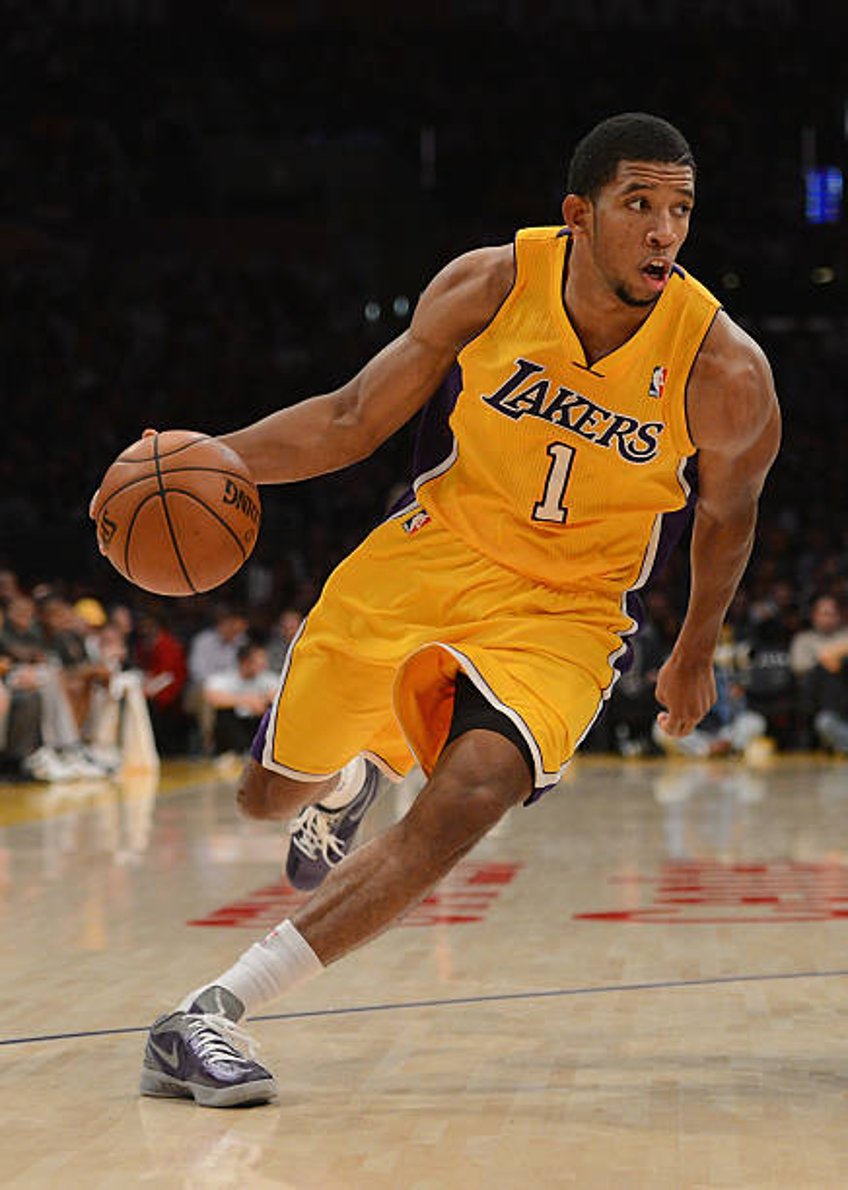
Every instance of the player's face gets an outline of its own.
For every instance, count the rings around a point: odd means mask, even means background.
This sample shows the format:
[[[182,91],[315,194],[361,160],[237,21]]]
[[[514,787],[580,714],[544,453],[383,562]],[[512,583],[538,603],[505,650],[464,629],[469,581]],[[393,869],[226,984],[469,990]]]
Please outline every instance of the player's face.
[[[669,279],[671,267],[688,233],[690,216],[694,203],[694,175],[690,167],[664,163],[622,161],[615,178],[602,189],[591,206],[591,218],[586,228],[596,271],[602,280],[623,303],[634,307],[650,306],[658,300]]]

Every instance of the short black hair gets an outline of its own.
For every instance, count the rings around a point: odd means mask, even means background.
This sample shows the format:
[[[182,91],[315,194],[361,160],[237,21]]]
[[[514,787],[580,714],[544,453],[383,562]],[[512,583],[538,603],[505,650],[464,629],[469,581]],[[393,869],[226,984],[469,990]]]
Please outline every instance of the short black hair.
[[[688,142],[679,130],[663,118],[640,112],[628,112],[609,117],[598,124],[580,140],[575,149],[569,166],[567,184],[568,192],[593,200],[604,186],[614,178],[620,161],[655,161],[688,166],[695,172],[695,161]]]

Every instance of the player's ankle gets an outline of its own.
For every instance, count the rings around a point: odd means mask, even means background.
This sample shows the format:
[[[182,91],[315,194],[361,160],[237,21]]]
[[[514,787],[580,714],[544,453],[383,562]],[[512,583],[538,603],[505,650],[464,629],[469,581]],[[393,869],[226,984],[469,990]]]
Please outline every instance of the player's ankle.
[[[323,965],[311,947],[291,922],[287,918],[260,941],[248,948],[231,968],[218,977],[197,989],[180,1003],[179,1011],[187,1011],[203,992],[213,987],[223,988],[240,1001],[247,1016],[323,971]]]

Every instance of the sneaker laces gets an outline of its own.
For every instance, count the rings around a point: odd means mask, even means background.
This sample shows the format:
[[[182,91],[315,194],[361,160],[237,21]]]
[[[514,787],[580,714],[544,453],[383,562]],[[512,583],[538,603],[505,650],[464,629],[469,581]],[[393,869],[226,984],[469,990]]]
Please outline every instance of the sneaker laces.
[[[241,1060],[257,1060],[258,1046],[247,1031],[225,1016],[216,1013],[188,1014],[192,1027],[192,1033],[197,1043],[199,1055],[203,1058],[233,1060],[233,1050]]]
[[[300,851],[312,861],[320,857],[331,866],[341,861],[345,855],[344,845],[332,831],[339,814],[322,809],[316,805],[308,805],[289,825],[289,831],[292,836],[296,836],[293,841]]]

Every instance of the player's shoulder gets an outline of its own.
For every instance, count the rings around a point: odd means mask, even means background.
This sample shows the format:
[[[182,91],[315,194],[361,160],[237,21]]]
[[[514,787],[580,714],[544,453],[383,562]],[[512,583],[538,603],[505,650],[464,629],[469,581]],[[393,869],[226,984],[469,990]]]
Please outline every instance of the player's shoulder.
[[[755,438],[771,422],[779,424],[776,393],[771,369],[767,356],[756,340],[724,311],[719,309],[706,335],[692,370],[687,393],[687,411],[694,443],[699,446],[711,446],[721,440],[731,440],[741,445]]]
[[[416,337],[432,342],[447,343],[457,349],[466,343],[490,322],[511,291],[515,275],[512,245],[477,248],[453,259],[434,278],[423,293],[416,309],[411,330]]]
[[[705,337],[693,369],[693,379],[703,384],[717,384],[726,390],[728,386],[753,393],[760,391],[773,392],[773,383],[771,370],[767,356],[756,340],[724,311],[720,309],[713,320]]]
[[[474,287],[484,293],[490,293],[494,296],[503,295],[512,286],[515,272],[514,244],[506,244],[472,249],[451,260],[441,271],[435,280],[442,283],[443,288],[448,289]]]

